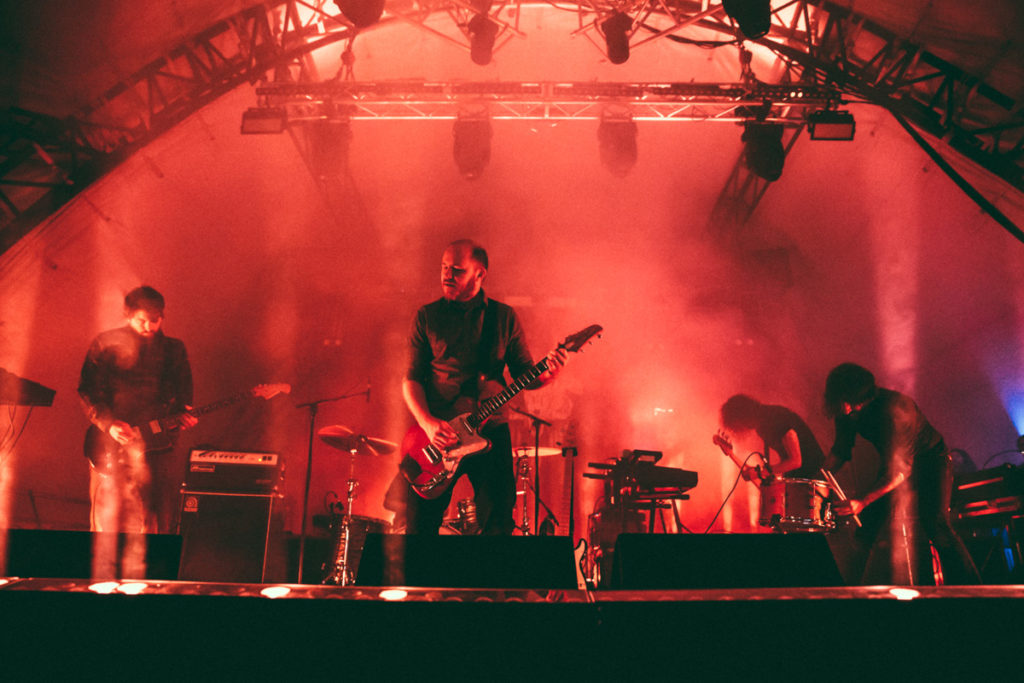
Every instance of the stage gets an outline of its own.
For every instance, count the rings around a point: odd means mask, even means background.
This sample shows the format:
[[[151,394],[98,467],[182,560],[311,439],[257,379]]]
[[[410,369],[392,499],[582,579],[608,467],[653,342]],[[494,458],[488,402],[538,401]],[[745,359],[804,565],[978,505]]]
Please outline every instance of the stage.
[[[310,677],[386,679],[398,674],[465,679],[615,679],[657,675],[704,680],[807,680],[924,678],[981,680],[1000,675],[1019,675],[1024,586],[936,587],[840,587],[616,591],[339,587],[292,584],[242,584],[170,581],[94,582],[82,579],[6,578],[0,589],[0,613],[4,614],[3,665],[20,680],[69,675],[77,679],[110,676],[117,678]]]

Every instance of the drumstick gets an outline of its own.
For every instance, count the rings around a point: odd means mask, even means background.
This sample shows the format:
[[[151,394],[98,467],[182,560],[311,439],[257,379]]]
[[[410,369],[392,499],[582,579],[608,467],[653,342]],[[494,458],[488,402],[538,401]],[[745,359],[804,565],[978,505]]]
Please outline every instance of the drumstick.
[[[847,501],[848,499],[838,482],[832,473],[822,467],[820,470],[828,483],[836,493],[840,501]],[[854,514],[850,517],[859,529],[862,525],[858,515]]]

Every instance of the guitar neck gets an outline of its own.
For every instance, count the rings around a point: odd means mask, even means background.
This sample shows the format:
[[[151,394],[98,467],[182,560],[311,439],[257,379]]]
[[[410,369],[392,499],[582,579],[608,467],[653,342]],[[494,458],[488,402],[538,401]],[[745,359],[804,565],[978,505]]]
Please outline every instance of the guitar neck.
[[[198,417],[231,405],[251,395],[252,391],[248,390],[237,394],[197,408],[193,408],[189,413]]]
[[[535,382],[548,368],[548,360],[544,358],[530,369],[518,378],[502,392],[482,402],[475,413],[468,420],[471,427],[475,430],[489,417],[522,391]]]

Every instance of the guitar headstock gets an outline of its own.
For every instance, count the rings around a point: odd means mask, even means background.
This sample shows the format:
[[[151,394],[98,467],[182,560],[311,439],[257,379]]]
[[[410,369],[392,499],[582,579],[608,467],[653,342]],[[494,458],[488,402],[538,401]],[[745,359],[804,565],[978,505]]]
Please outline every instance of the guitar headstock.
[[[568,351],[573,352],[579,351],[587,343],[591,343],[592,337],[599,336],[603,329],[602,326],[594,324],[587,327],[574,334],[567,336],[559,345],[560,348],[564,348]]]
[[[266,399],[270,399],[279,394],[290,394],[291,390],[291,386],[286,383],[275,383],[271,384],[262,384],[258,385],[252,389],[253,395]]]
[[[712,438],[714,444],[720,448],[727,456],[733,451],[733,445],[722,432],[717,432]]]

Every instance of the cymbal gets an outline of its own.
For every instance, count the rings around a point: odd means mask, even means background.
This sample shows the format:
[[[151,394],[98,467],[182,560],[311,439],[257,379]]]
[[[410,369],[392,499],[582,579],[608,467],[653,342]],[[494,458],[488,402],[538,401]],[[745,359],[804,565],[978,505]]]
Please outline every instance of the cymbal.
[[[321,440],[328,445],[339,450],[359,455],[374,456],[386,455],[393,452],[397,449],[397,444],[381,439],[354,433],[351,429],[341,425],[332,425],[320,429],[317,433]]]
[[[537,450],[537,456],[542,457],[561,455],[563,449],[554,447],[542,447]],[[520,456],[524,455],[532,457],[534,456],[534,446],[515,446],[513,449],[515,455]]]

